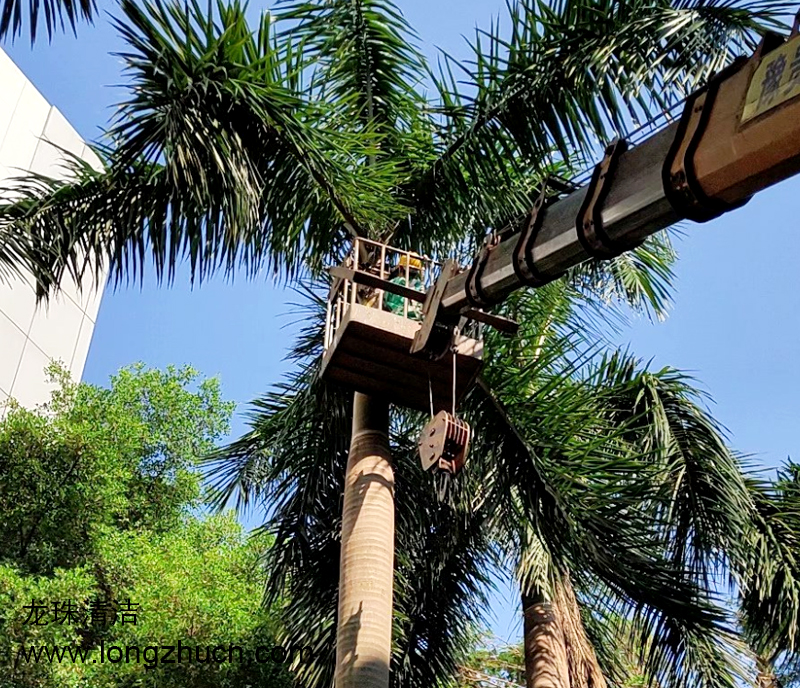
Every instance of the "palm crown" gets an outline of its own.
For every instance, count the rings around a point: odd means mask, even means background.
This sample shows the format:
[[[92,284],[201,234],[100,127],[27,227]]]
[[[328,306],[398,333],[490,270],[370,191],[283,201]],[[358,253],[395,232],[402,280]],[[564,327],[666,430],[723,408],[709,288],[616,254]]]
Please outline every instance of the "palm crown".
[[[572,176],[613,133],[622,133],[680,99],[738,52],[747,51],[784,8],[781,3],[636,0],[510,1],[505,24],[475,35],[472,59],[462,64],[444,55],[436,72],[429,68],[399,10],[387,0],[284,1],[252,27],[242,5],[122,1],[116,25],[125,43],[126,91],[99,151],[106,166],[99,172],[75,161],[69,182],[34,175],[18,181],[16,201],[0,208],[0,266],[16,270],[22,260],[34,272],[42,298],[50,294],[67,271],[78,281],[109,269],[115,280],[140,279],[147,261],[169,282],[181,260],[188,260],[193,279],[203,280],[218,270],[254,275],[265,268],[302,280],[339,256],[350,236],[365,236],[440,257],[465,251],[488,230],[519,222],[546,176]],[[765,511],[685,379],[672,371],[644,372],[630,358],[587,341],[587,315],[611,296],[660,313],[667,300],[671,252],[665,240],[653,240],[614,262],[588,265],[541,292],[514,297],[503,308],[525,322],[522,336],[512,343],[492,339],[486,376],[464,405],[477,437],[472,467],[448,504],[438,504],[412,456],[419,415],[395,409],[391,437],[397,468],[394,684],[432,686],[453,672],[494,566],[515,566],[523,592],[561,601],[561,614],[575,621],[573,673],[602,671],[615,679],[614,647],[624,640],[613,618],[631,622],[649,674],[661,682],[735,685],[735,640],[727,634],[727,615],[710,599],[708,579],[726,563],[756,611],[764,612],[768,588],[795,565],[786,556],[754,585],[753,564],[733,546],[746,535],[768,541]],[[287,634],[329,655],[333,644],[340,517],[351,401],[316,377],[321,334],[316,327],[297,343],[298,372],[286,385],[255,403],[252,432],[214,458],[219,504],[232,494],[267,499],[277,540],[271,562],[276,590],[289,590]],[[331,666],[323,661],[304,668],[308,685],[326,685]]]

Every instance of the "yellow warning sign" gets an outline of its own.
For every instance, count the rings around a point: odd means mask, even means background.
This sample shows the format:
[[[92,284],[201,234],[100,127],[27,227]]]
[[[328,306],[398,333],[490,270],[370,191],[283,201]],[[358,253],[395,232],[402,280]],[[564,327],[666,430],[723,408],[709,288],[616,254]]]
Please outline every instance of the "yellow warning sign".
[[[800,35],[794,37],[782,46],[768,53],[761,61],[754,73],[749,86],[741,119],[742,123],[749,121],[799,95],[800,95]]]

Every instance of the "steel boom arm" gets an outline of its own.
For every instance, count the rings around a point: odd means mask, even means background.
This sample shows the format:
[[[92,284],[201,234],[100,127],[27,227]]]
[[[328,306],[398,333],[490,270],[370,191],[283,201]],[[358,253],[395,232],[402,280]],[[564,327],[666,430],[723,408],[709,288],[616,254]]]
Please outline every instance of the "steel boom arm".
[[[746,202],[752,195],[800,171],[800,37],[795,30],[790,40],[770,33],[752,57],[735,63],[688,99],[681,118],[628,151],[616,150],[596,171],[592,182],[542,210],[534,233],[527,232],[529,264],[527,283],[513,257],[525,254],[520,244],[526,231],[511,236],[482,252],[477,267],[448,279],[438,307],[442,316],[499,302],[517,288],[545,283],[591,257],[608,258],[634,247],[650,235],[686,218],[704,222]],[[530,281],[531,269],[538,279]]]

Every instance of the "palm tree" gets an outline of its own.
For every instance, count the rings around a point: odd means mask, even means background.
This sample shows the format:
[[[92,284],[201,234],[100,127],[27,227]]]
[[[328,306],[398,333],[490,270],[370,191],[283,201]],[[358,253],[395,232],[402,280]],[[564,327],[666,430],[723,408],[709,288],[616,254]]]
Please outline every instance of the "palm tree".
[[[575,367],[573,342],[563,335],[542,337],[542,330],[570,324],[552,306],[564,303],[564,283],[515,298],[513,308],[526,311],[524,332],[508,345],[528,354],[528,362],[514,368],[512,352],[502,351],[486,372],[491,383],[475,388],[463,408],[476,431],[477,445],[451,505],[437,502],[429,478],[418,471],[414,441],[423,418],[393,410],[391,444],[397,468],[396,608],[393,685],[429,685],[456,672],[459,653],[470,633],[491,568],[516,559],[524,596],[545,609],[554,623],[532,623],[528,685],[540,685],[555,673],[561,686],[603,685],[604,672],[615,682],[625,674],[614,661],[642,647],[660,650],[641,660],[648,675],[667,685],[693,685],[699,675],[706,685],[734,686],[735,665],[719,642],[726,641],[721,610],[713,608],[700,590],[682,584],[686,566],[670,567],[664,550],[688,537],[664,532],[665,524],[649,512],[672,507],[675,524],[693,514],[704,536],[722,523],[732,533],[744,517],[737,508],[745,482],[713,425],[691,399],[692,388],[670,370],[655,374],[635,370],[630,360],[618,354]],[[269,591],[287,591],[287,643],[314,647],[316,663],[299,668],[305,686],[329,686],[333,661],[340,514],[330,508],[343,488],[347,455],[348,397],[315,377],[321,344],[318,326],[311,325],[294,352],[303,364],[285,385],[255,403],[250,433],[215,456],[219,505],[238,492],[239,507],[262,502],[272,516],[264,527],[276,532]],[[722,513],[712,518],[685,500],[709,501]],[[625,639],[607,619],[629,618],[633,629]],[[724,479],[732,469],[731,483],[712,490],[704,484]],[[561,638],[549,648],[535,640]],[[699,554],[701,565],[710,557],[706,548]],[[535,348],[523,342],[528,338],[539,341]],[[641,406],[651,406],[645,419]],[[679,474],[692,476],[682,484]]]
[[[555,168],[571,170],[593,156],[600,141],[667,106],[739,52],[747,51],[784,8],[781,3],[635,0],[510,1],[507,35],[498,26],[476,36],[473,62],[463,65],[446,58],[436,75],[413,46],[413,34],[391,0],[280,1],[277,16],[265,14],[253,30],[241,5],[122,0],[115,24],[127,46],[122,53],[128,88],[99,150],[106,168],[99,173],[76,161],[72,182],[31,176],[16,189],[22,198],[0,211],[0,236],[13,238],[12,250],[0,250],[8,266],[23,251],[44,297],[68,271],[77,282],[109,267],[114,280],[141,279],[146,261],[151,260],[159,277],[172,280],[178,263],[188,258],[193,278],[201,281],[217,270],[255,274],[267,267],[286,277],[302,279],[338,257],[350,236],[366,236],[434,255],[446,255],[491,228],[522,219],[544,175]],[[419,561],[407,552],[425,553],[431,566],[433,543],[453,538],[471,545],[475,555],[461,565],[480,574],[485,535],[471,515],[457,528],[449,524],[411,536],[402,526],[421,518],[401,509],[403,494],[418,488],[400,469],[398,442],[414,428],[411,415],[391,413],[383,402],[358,395],[349,403],[305,371],[292,399],[324,413],[314,421],[337,430],[330,443],[286,445],[308,453],[286,467],[316,459],[332,473],[307,479],[344,491],[339,588],[340,616],[336,634],[338,686],[388,684],[392,613],[391,582],[396,518],[397,564],[420,574]],[[668,614],[685,620],[697,607],[697,593],[647,548],[631,552],[598,538],[597,522],[572,521],[533,462],[522,514],[547,535],[556,560],[576,557],[581,548],[606,546],[610,555],[594,557],[597,584],[656,608],[668,598]],[[439,653],[439,669],[451,661],[430,634],[439,627],[428,611],[444,604],[429,592],[423,604],[417,583],[396,581],[396,603],[405,632],[418,638],[401,659],[397,676],[424,676],[413,654]],[[289,510],[314,506],[302,499],[321,496],[297,474],[274,497]],[[281,526],[302,542],[305,515],[275,508],[295,520]],[[338,466],[343,437],[352,433],[347,466]],[[714,624],[712,612],[696,615],[694,630]],[[435,98],[424,96],[425,81],[433,84]],[[427,619],[429,635],[420,635],[419,624]],[[339,501],[328,491],[325,509]],[[571,385],[572,394],[586,395],[580,385]],[[303,428],[311,413],[294,419]],[[481,518],[495,518],[487,505]]]
[[[703,411],[702,399],[685,376],[669,368],[654,373],[637,369],[636,361],[624,352],[603,351],[592,333],[593,348],[581,376],[594,390],[591,413],[608,425],[601,435],[615,438],[612,452],[627,449],[617,459],[604,453],[567,452],[576,426],[537,449],[552,487],[566,503],[577,497],[579,518],[589,506],[625,516],[603,528],[628,543],[627,527],[649,532],[644,549],[651,547],[703,590],[715,591],[726,607],[736,609],[735,618],[717,606],[716,613],[727,617],[722,634],[706,635],[688,627],[669,627],[677,618],[655,625],[653,612],[633,596],[626,599],[587,570],[553,561],[545,539],[516,514],[526,482],[511,482],[500,490],[496,516],[506,507],[510,514],[499,535],[511,543],[523,594],[523,610],[541,600],[543,591],[553,600],[553,617],[566,620],[567,646],[578,647],[581,653],[567,663],[567,685],[598,685],[598,669],[616,683],[623,684],[632,652],[638,652],[638,663],[644,675],[659,685],[678,685],[700,679],[703,685],[775,685],[775,680],[787,686],[799,667],[797,644],[800,591],[796,553],[798,538],[798,468],[790,462],[773,482],[747,475],[744,462],[727,449],[723,430]],[[547,416],[527,403],[532,387],[548,384],[536,359],[509,366],[520,352],[506,352],[502,365],[489,371],[494,389],[503,390],[504,412],[516,436],[535,446],[535,438],[547,424]],[[529,309],[521,320],[533,328],[526,335],[537,342],[536,352],[546,351],[544,331],[560,321],[550,304],[539,314]],[[561,393],[568,393],[570,375],[556,374]],[[682,669],[674,663],[673,651],[686,654]],[[600,656],[585,652],[585,638]],[[510,458],[503,467],[510,472],[517,460]],[[593,487],[591,502],[586,500],[588,484]],[[584,633],[570,618],[581,618]],[[549,399],[559,408],[570,402]],[[726,576],[731,593],[724,595]],[[572,328],[586,331],[580,323]]]

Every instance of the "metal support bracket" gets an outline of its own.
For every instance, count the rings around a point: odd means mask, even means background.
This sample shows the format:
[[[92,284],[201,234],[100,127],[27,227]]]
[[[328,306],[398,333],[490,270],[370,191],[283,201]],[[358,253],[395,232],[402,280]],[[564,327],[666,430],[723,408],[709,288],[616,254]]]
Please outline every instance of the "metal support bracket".
[[[512,263],[514,271],[521,283],[527,286],[537,288],[557,279],[561,275],[547,276],[541,273],[536,267],[533,252],[535,242],[543,222],[545,213],[544,204],[547,197],[547,183],[544,183],[537,200],[529,215],[526,225],[520,234],[512,256]]]
[[[448,281],[456,274],[458,267],[455,261],[447,260],[444,264],[440,273],[432,289],[428,290],[422,309],[422,325],[416,333],[409,353],[416,354],[425,354],[434,359],[440,358],[448,352],[453,339],[455,328],[460,318],[458,313],[445,315],[440,312],[440,306]]]
[[[472,308],[466,308],[460,312],[465,318],[477,321],[489,326],[507,335],[516,335],[519,330],[519,323],[509,318],[480,310]]]
[[[509,335],[516,335],[520,324],[510,319],[473,308],[466,308],[459,311],[445,311],[440,306],[448,283],[458,272],[458,265],[454,260],[448,260],[444,264],[433,288],[428,290],[422,311],[422,325],[415,335],[409,353],[426,355],[434,360],[442,357],[448,353],[452,344],[456,327],[461,325],[462,318],[474,320],[481,322]]]
[[[354,283],[378,289],[392,293],[415,302],[424,302],[426,299],[426,293],[383,279],[370,273],[340,266],[329,267],[328,271],[335,279],[352,281]]]
[[[585,251],[590,257],[598,259],[608,259],[613,258],[632,248],[632,245],[611,239],[605,230],[602,218],[602,210],[610,189],[620,157],[627,149],[626,140],[617,138],[606,147],[604,158],[595,168],[580,210],[576,220],[577,237]]]
[[[692,94],[687,100],[680,118],[674,141],[665,159],[662,171],[662,177],[665,195],[675,211],[682,217],[701,223],[707,222],[718,217],[728,211],[743,206],[749,198],[735,204],[730,204],[706,195],[698,181],[694,163],[695,154],[706,130],[719,88],[728,76],[741,68],[747,58],[739,58],[730,65],[712,77],[704,88]]]
[[[484,290],[481,285],[484,270],[490,254],[500,243],[500,236],[496,234],[492,234],[484,243],[478,256],[470,268],[465,286],[466,297],[471,306],[477,309],[491,307],[503,299],[492,299]]]

